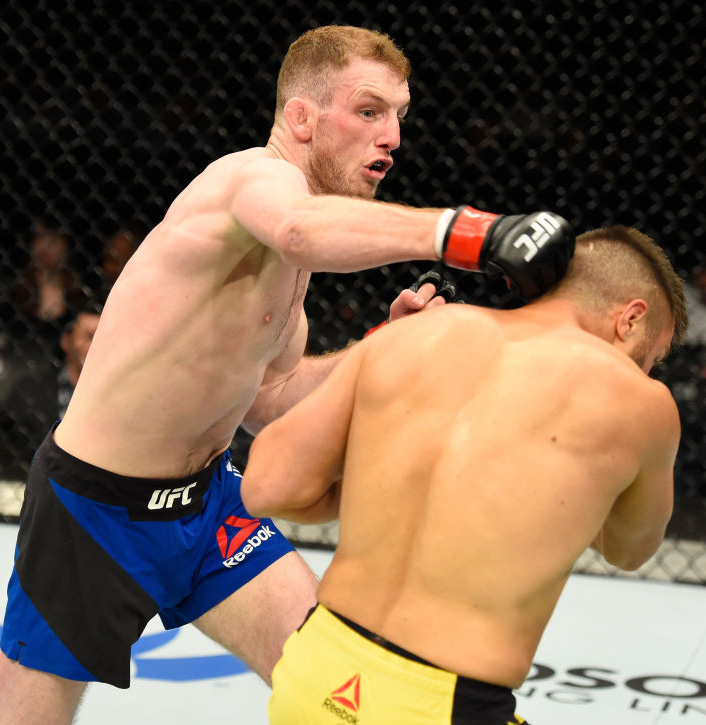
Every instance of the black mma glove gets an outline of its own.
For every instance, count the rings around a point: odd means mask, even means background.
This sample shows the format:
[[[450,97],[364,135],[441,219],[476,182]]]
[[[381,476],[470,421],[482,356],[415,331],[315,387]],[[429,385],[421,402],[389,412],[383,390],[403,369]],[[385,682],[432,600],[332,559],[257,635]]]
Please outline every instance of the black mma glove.
[[[479,211],[462,204],[454,213],[451,209],[440,217],[437,233],[437,252],[445,264],[451,267],[487,273],[491,277],[506,276],[511,288],[525,300],[530,300],[540,295],[564,275],[574,251],[575,236],[567,220],[556,214],[545,211],[522,215],[498,215]]]
[[[454,283],[443,279],[441,275],[434,271],[428,271],[420,276],[409,288],[413,292],[418,292],[422,285],[429,282],[435,285],[436,291],[433,297],[441,296],[448,302],[463,302],[457,295],[457,290]],[[367,331],[363,336],[366,337],[378,330],[387,325],[389,321],[386,320]]]
[[[437,288],[434,297],[440,296],[444,298],[447,303],[452,302],[463,302],[458,296],[456,285],[452,282],[444,279],[440,274],[434,271],[428,271],[419,277],[417,281],[409,287],[414,293],[418,292],[422,285],[430,282]]]

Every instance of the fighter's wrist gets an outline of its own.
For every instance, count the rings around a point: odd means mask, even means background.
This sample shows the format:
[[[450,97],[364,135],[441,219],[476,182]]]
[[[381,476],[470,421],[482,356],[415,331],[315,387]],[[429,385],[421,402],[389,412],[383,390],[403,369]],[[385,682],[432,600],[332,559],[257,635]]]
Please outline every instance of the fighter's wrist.
[[[443,259],[444,243],[449,224],[456,213],[456,210],[450,208],[443,211],[439,217],[437,224],[434,242],[434,249],[435,253],[439,259]]]

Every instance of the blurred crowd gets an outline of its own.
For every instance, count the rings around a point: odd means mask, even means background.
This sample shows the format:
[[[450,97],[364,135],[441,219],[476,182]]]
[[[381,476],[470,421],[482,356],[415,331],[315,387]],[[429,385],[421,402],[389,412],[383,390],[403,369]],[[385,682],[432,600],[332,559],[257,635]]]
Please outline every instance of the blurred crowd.
[[[116,230],[102,241],[95,264],[77,264],[74,260],[76,250],[70,238],[60,225],[46,220],[38,220],[22,248],[26,253],[26,261],[16,269],[6,270],[0,309],[0,480],[24,479],[31,457],[52,423],[63,416],[77,382],[110,289],[141,241],[141,236],[128,227]]]

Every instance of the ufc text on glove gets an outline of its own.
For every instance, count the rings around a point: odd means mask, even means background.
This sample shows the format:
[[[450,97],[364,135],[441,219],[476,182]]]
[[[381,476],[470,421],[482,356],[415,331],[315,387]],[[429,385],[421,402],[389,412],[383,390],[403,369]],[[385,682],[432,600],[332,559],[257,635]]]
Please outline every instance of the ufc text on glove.
[[[455,211],[450,209],[442,214],[437,225],[436,252],[447,266],[486,273],[491,277],[506,276],[512,288],[523,300],[530,300],[540,295],[564,275],[574,251],[575,235],[568,221],[559,215],[545,211],[519,215],[498,215],[477,210],[467,205],[461,205]]]

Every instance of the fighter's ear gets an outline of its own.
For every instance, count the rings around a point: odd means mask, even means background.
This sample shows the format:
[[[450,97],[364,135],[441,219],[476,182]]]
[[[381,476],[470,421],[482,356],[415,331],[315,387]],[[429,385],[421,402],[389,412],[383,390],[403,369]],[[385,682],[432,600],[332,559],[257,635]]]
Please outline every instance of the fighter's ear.
[[[625,305],[616,320],[616,333],[619,340],[625,343],[631,335],[638,329],[638,323],[645,318],[648,307],[647,303],[642,299],[638,298],[631,301]]]
[[[305,143],[311,140],[314,115],[314,105],[309,101],[300,97],[292,97],[286,104],[284,108],[284,116],[293,134],[298,141]]]

